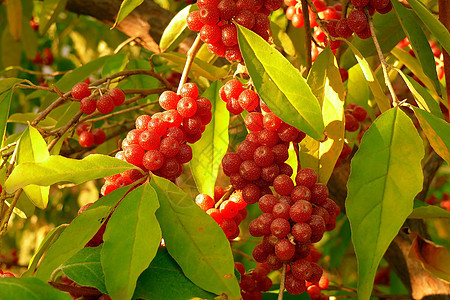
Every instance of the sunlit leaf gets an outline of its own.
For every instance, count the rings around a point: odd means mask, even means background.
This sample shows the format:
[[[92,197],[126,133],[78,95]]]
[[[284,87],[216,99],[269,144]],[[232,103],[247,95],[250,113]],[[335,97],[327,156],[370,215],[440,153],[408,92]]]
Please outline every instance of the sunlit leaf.
[[[447,210],[435,205],[429,205],[423,202],[416,200],[414,202],[414,207],[413,211],[408,217],[408,218],[413,219],[429,219],[427,218],[433,219],[437,218],[450,219],[450,211],[447,211]]]
[[[41,12],[39,16],[40,23],[39,24],[39,34],[44,35],[52,24],[54,23],[60,13],[63,12],[66,6],[67,2],[67,0],[44,0],[42,4],[42,7]]]
[[[19,41],[21,37],[22,33],[22,20],[23,16],[22,9],[22,5],[21,0],[8,0],[6,3],[7,19],[8,17],[9,30],[12,37],[17,41]]]
[[[51,286],[44,282],[38,279],[34,278],[0,278],[0,298],[5,300],[12,299],[22,299],[45,300],[49,299],[56,300],[69,300],[73,299],[69,295],[51,287]]]
[[[324,128],[320,107],[318,102],[305,80],[297,69],[285,58],[281,54],[258,35],[242,26],[238,25],[238,35],[239,45],[248,71],[254,85],[259,95],[272,111],[284,121],[289,124],[303,131],[316,140],[322,140]]]
[[[160,206],[156,214],[161,227],[168,252],[178,263],[187,277],[201,288],[219,295],[223,293],[227,294],[228,299],[240,299],[240,289],[234,273],[234,264],[229,242],[222,230],[215,221],[197,206],[192,199],[178,187],[168,180],[154,176],[151,182],[158,195]]]
[[[197,9],[196,5],[188,5],[177,13],[172,19],[165,29],[162,35],[159,45],[161,52],[164,52],[172,50],[182,42],[191,32],[188,28],[186,19],[189,13]]]
[[[155,211],[159,208],[158,197],[152,186],[147,182],[133,190],[122,199],[120,205],[116,208],[109,221],[104,236],[104,243],[101,252],[101,262],[105,276],[105,282],[109,295],[114,299],[131,299],[135,289],[137,280],[140,275],[150,264],[156,254],[158,248],[161,241],[161,230],[155,215]]]
[[[123,0],[121,5],[113,27],[114,28],[124,19],[137,7],[142,4],[142,2],[145,0]]]
[[[204,193],[212,196],[214,193],[214,188],[220,164],[223,157],[227,152],[229,141],[228,131],[229,117],[225,102],[220,99],[219,90],[222,85],[220,82],[214,82],[202,96],[210,100],[212,104],[212,112],[213,116],[210,124],[207,125],[200,140],[192,145],[193,157],[190,163],[192,173],[198,189],[200,193]]]
[[[400,108],[393,108],[379,116],[364,135],[359,148],[351,162],[351,171],[348,183],[348,195],[346,201],[346,208],[352,231],[352,238],[358,262],[358,299],[368,299],[372,291],[376,271],[383,255],[406,219],[413,209],[413,202],[416,195],[422,188],[423,173],[421,167],[421,161],[424,155],[423,142],[409,117]]]

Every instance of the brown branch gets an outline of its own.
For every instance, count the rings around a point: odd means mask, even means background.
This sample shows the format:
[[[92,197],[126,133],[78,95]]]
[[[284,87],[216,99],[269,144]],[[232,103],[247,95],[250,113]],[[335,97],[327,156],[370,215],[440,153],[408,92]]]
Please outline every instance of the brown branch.
[[[278,295],[278,300],[283,300],[283,298],[285,287],[285,277],[286,273],[287,265],[285,262],[282,267],[280,282],[279,294]]]
[[[201,45],[201,42],[200,35],[198,34],[192,46],[187,53],[187,57],[185,65],[180,82],[178,87],[177,94],[179,94],[184,83],[186,83],[192,64],[197,53]]]
[[[308,75],[312,65],[311,44],[312,38],[310,22],[309,15],[308,2],[305,0],[301,0],[303,15],[305,34],[306,39],[305,44],[306,57],[305,62],[305,73],[306,77]]]

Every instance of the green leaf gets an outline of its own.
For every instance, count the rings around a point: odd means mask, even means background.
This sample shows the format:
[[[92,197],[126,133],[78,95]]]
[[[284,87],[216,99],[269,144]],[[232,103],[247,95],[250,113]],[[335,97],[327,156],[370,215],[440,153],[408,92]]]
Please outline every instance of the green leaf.
[[[422,21],[425,25],[436,38],[439,44],[450,54],[450,34],[448,30],[438,19],[433,16],[433,15],[421,1],[415,0],[408,1],[408,2],[417,15]]]
[[[433,205],[429,205],[421,201],[415,199],[414,203],[414,207],[413,211],[408,217],[408,218],[413,219],[420,219],[437,218],[441,218],[450,219],[450,211],[448,211],[438,206]]]
[[[398,108],[393,108],[379,116],[364,135],[359,149],[353,158],[351,164],[351,171],[348,183],[348,195],[346,201],[346,208],[352,231],[352,238],[358,262],[358,299],[368,299],[371,295],[375,274],[379,263],[383,255],[408,216],[412,212],[414,196],[422,189],[423,176],[421,166],[421,160],[424,155],[423,142],[409,117]]]
[[[29,19],[23,19],[23,30],[21,38],[22,46],[27,58],[30,60],[34,60],[35,57],[38,50],[38,40],[36,32],[32,28],[29,23]]]
[[[436,88],[439,88],[439,81],[437,76],[434,56],[430,46],[428,40],[419,24],[415,19],[415,15],[413,11],[406,8],[403,5],[396,1],[392,1],[392,4],[402,27],[408,38],[416,56],[420,63],[425,75],[429,77],[433,82]]]
[[[213,299],[216,295],[206,292],[197,286],[184,275],[181,269],[174,259],[170,256],[166,250],[163,248],[159,250],[148,269],[142,273],[138,280],[133,299],[163,299],[180,300],[191,299],[197,297],[203,299]]]
[[[285,52],[289,55],[291,56],[295,56],[296,54],[295,48],[293,43],[291,39],[287,33],[277,24],[271,21],[270,25],[274,42],[277,46],[280,46],[283,50]]]
[[[101,259],[101,253],[102,245],[95,247],[86,247],[82,249],[64,263],[62,264],[61,269],[64,274],[79,285],[97,288],[101,293],[107,294],[104,276],[100,259]]]
[[[373,109],[369,104],[370,98],[370,91],[368,83],[365,78],[364,74],[359,64],[356,64],[348,70],[349,75],[347,85],[347,91],[346,104],[353,103],[360,105],[365,108],[372,120],[376,119]]]
[[[8,123],[13,123],[28,124],[28,122],[32,123],[31,122],[40,114],[36,113],[17,113],[10,115],[8,119]],[[54,127],[57,122],[56,120],[52,118],[47,116],[45,119],[39,122],[39,126],[42,127]]]
[[[186,19],[189,13],[197,9],[197,7],[193,5],[189,5],[183,9],[176,14],[172,19],[165,29],[162,35],[159,45],[161,52],[164,52],[172,50],[182,42],[190,33],[187,27],[187,23]]]
[[[229,242],[221,229],[214,220],[201,210],[187,194],[171,182],[158,176],[153,176],[151,183],[158,195],[160,206],[156,214],[162,230],[168,252],[179,264],[187,278],[203,289],[219,295],[223,293],[227,294],[229,299],[240,299],[240,289],[234,273],[234,263]]]
[[[110,218],[109,222],[104,235],[104,242],[101,254],[101,261],[105,278],[105,282],[108,292],[112,299],[131,299],[135,289],[137,280],[142,272],[148,268],[156,253],[161,241],[161,231],[155,213],[159,206],[157,194],[151,185],[147,182],[126,195]]]
[[[0,278],[0,298],[4,300],[22,299],[45,300],[49,299],[56,300],[70,300],[72,299],[69,295],[51,287],[51,286],[38,279],[34,278]]]
[[[227,69],[217,67],[213,65],[203,61],[199,59],[194,59],[191,70],[192,74],[196,76],[202,76],[206,78],[211,81],[215,81],[225,77],[228,73]],[[186,62],[186,55],[179,53],[164,53],[162,54],[158,54],[158,56],[162,57],[178,65],[183,66]]]
[[[1,42],[1,62],[3,67],[16,66],[20,64],[22,50],[21,52],[21,45],[19,41],[14,40],[13,36],[11,35],[9,29],[8,31],[9,26],[5,26],[7,27],[3,31]],[[15,70],[6,74],[13,76],[19,72]]]
[[[41,162],[35,163],[27,162],[16,166],[8,179],[5,183],[6,190],[11,193],[18,189],[30,184],[34,184],[44,186],[48,186],[58,182],[70,182],[78,184],[91,180],[102,178],[123,172],[132,169],[136,169],[136,167],[124,161],[108,156],[98,154],[94,154],[88,156],[81,160],[72,159],[56,155],[50,156]]]
[[[397,70],[405,82],[409,89],[413,95],[419,107],[431,113],[440,118],[443,118],[443,115],[438,103],[429,93],[427,89],[425,88],[419,83],[411,77],[405,74],[399,69]]]
[[[38,163],[49,157],[49,152],[47,149],[47,144],[37,129],[31,126],[29,126],[24,132],[18,143],[17,150],[17,166],[27,162],[34,163]],[[47,205],[50,187],[46,186],[42,187],[34,185],[28,185],[23,188],[25,192],[34,205],[41,209],[45,209]]]
[[[114,28],[124,19],[137,7],[142,4],[143,0],[123,0],[116,18],[116,20],[112,28]]]
[[[114,55],[107,59],[103,67],[102,72],[102,77],[106,77],[115,73],[122,71],[125,67],[128,61],[128,55],[119,53]]]
[[[74,115],[80,111],[80,106],[79,102],[75,101],[70,101],[72,102],[67,102],[61,106],[59,111],[54,110],[53,112],[49,114],[50,116],[54,117],[58,121],[54,128],[60,128],[64,126],[68,123],[70,122]],[[65,109],[64,111],[60,113],[60,112],[64,107]]]
[[[1,95],[13,87],[14,87],[14,85],[23,81],[23,79],[17,78],[3,78],[0,82],[0,95]]]
[[[308,135],[317,140],[322,140],[324,137],[324,126],[320,107],[318,102],[305,80],[297,69],[275,49],[270,46],[265,40],[255,33],[237,24],[239,45],[249,74],[258,93],[261,98],[275,114],[287,123],[303,131]]]
[[[101,198],[93,204],[84,212],[76,217],[56,241],[50,247],[37,270],[35,277],[45,281],[49,279],[54,270],[83,248],[91,239],[99,229],[111,213],[118,202],[122,199],[132,186],[127,186],[116,190]]]
[[[345,41],[352,51],[359,64],[361,68],[374,97],[377,104],[381,112],[385,112],[391,107],[389,99],[384,93],[377,79],[370,66],[364,57],[357,48],[346,40]]]
[[[17,41],[19,41],[21,37],[22,33],[22,19],[23,15],[22,10],[22,5],[21,0],[9,0],[6,4],[7,17],[9,26],[9,30],[12,37]]]
[[[305,137],[300,144],[300,159],[302,168],[311,168],[315,170],[319,178],[319,182],[326,184],[332,173],[343,146],[345,129],[343,120],[344,116],[344,95],[345,91],[335,57],[329,47],[321,52],[315,61],[310,71],[307,81],[313,92],[319,101],[322,111],[326,131],[328,139],[322,142],[317,141],[308,136]]]
[[[21,277],[28,277],[32,276],[35,271],[40,260],[44,254],[53,243],[58,239],[61,234],[69,224],[62,224],[57,227],[53,229],[49,232],[41,243],[29,262],[28,269],[25,273],[23,273]]]
[[[54,23],[60,13],[63,12],[66,6],[67,0],[44,0],[42,6],[41,12],[39,18],[40,22],[39,23],[39,31],[40,35],[44,35],[52,24]]]
[[[407,52],[397,47],[393,48],[390,52],[402,63],[415,75],[420,79],[436,98],[440,98],[439,97],[434,86],[433,81],[426,76],[421,67],[417,59],[416,59]]]
[[[134,84],[131,88],[141,89],[155,88],[159,86],[159,82],[156,78],[146,75],[135,75],[130,77],[129,81],[133,83]],[[126,69],[130,70],[139,69],[151,70],[151,68],[150,64],[148,60],[138,59],[133,59],[128,62]]]
[[[9,113],[12,96],[12,90],[10,90],[5,93],[1,94],[0,95],[0,146],[4,145],[3,144],[4,138],[5,137],[7,121]]]
[[[35,205],[30,199],[27,195],[26,193],[21,193],[17,202],[13,210],[14,213],[21,218],[25,219],[30,217],[34,214],[36,206]],[[9,207],[12,200],[13,199],[7,199],[6,202]]]
[[[198,189],[200,193],[204,193],[212,196],[214,193],[214,188],[220,164],[223,157],[226,153],[229,144],[228,127],[230,117],[226,107],[226,103],[220,99],[219,90],[222,85],[220,81],[213,82],[202,96],[210,100],[212,104],[212,118],[211,122],[206,128],[200,140],[192,145],[193,158],[190,163],[192,173]]]
[[[450,164],[450,124],[444,120],[419,108],[413,107],[414,112],[419,122],[421,127],[425,133],[430,144],[437,154],[443,158],[446,162]]]
[[[382,14],[376,13],[373,17],[373,21],[376,35],[383,53],[386,53],[393,49],[399,42],[405,38],[405,33],[399,29],[401,25],[396,15],[393,11],[386,14]],[[376,48],[371,38],[365,39],[361,39],[355,36],[351,43],[362,53],[362,55],[366,58],[377,55]],[[350,51],[345,51],[342,55],[340,61],[340,67],[348,69],[357,63],[357,61]]]

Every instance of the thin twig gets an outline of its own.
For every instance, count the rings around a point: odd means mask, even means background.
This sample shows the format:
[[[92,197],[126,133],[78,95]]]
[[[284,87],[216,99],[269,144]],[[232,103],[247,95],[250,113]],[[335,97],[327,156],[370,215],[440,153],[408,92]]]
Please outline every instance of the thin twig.
[[[17,142],[13,142],[15,143],[12,143],[8,145],[7,145],[4,147],[0,149],[0,153],[9,149],[12,147],[16,146],[17,144]]]
[[[230,186],[227,191],[220,199],[215,205],[215,208],[219,208],[222,203],[229,198],[229,197],[235,190],[233,186]]]
[[[389,90],[392,98],[394,107],[400,105],[400,103],[396,95],[395,91],[389,78],[389,75],[387,70],[387,66],[389,66],[385,60],[379,43],[375,33],[375,30],[372,19],[369,12],[368,12],[367,8],[364,8],[364,12],[368,20],[369,24],[369,26],[373,41],[375,45],[377,52],[381,65],[383,72],[385,83]]]
[[[159,102],[157,101],[154,101],[147,103],[122,110],[100,117],[92,119],[88,119],[84,121],[86,121],[94,123],[95,122],[107,119],[111,117],[126,113],[143,108],[150,105],[156,104]]]
[[[7,212],[5,217],[2,221],[0,225],[0,238],[6,233],[8,224],[14,208],[23,190],[22,189],[18,189],[20,190],[17,190],[13,199]],[[4,201],[3,203],[2,201],[2,207],[3,205]]]
[[[285,287],[285,280],[287,265],[288,264],[284,263],[282,269],[280,281],[280,285],[278,297],[278,300],[283,300],[283,298]]]
[[[305,73],[306,77],[308,75],[312,65],[311,45],[312,39],[311,28],[310,24],[309,13],[308,4],[306,0],[301,0],[302,9],[303,13],[304,26],[306,39],[305,46],[306,53],[305,66]]]
[[[73,125],[77,123],[81,116],[82,116],[83,112],[79,111],[66,125],[59,130],[57,137],[52,140],[49,144],[48,147],[48,151],[51,151],[56,144],[61,138]]]
[[[186,83],[187,79],[195,57],[200,47],[201,43],[200,35],[197,35],[196,39],[187,53],[187,57],[186,62],[179,85],[177,90],[177,94],[179,94],[184,83]]]

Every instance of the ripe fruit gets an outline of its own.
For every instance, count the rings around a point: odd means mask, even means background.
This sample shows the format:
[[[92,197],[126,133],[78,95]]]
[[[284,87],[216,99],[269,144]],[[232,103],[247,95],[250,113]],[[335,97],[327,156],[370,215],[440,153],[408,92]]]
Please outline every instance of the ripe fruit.
[[[116,88],[112,88],[111,90],[110,88],[109,94],[115,106],[119,106],[123,104],[125,100],[125,96],[124,92],[120,89]]]
[[[88,97],[84,97],[80,102],[80,111],[81,111],[86,114],[89,115],[95,112],[95,111],[97,107],[96,101],[95,99],[91,99]]]
[[[94,135],[92,132],[86,131],[84,131],[80,133],[79,138],[79,144],[83,147],[87,148],[92,146],[94,142]]]
[[[88,97],[91,95],[91,91],[88,84],[84,82],[80,82],[74,86],[73,87],[71,91],[72,97],[76,99],[81,100],[86,97]]]

